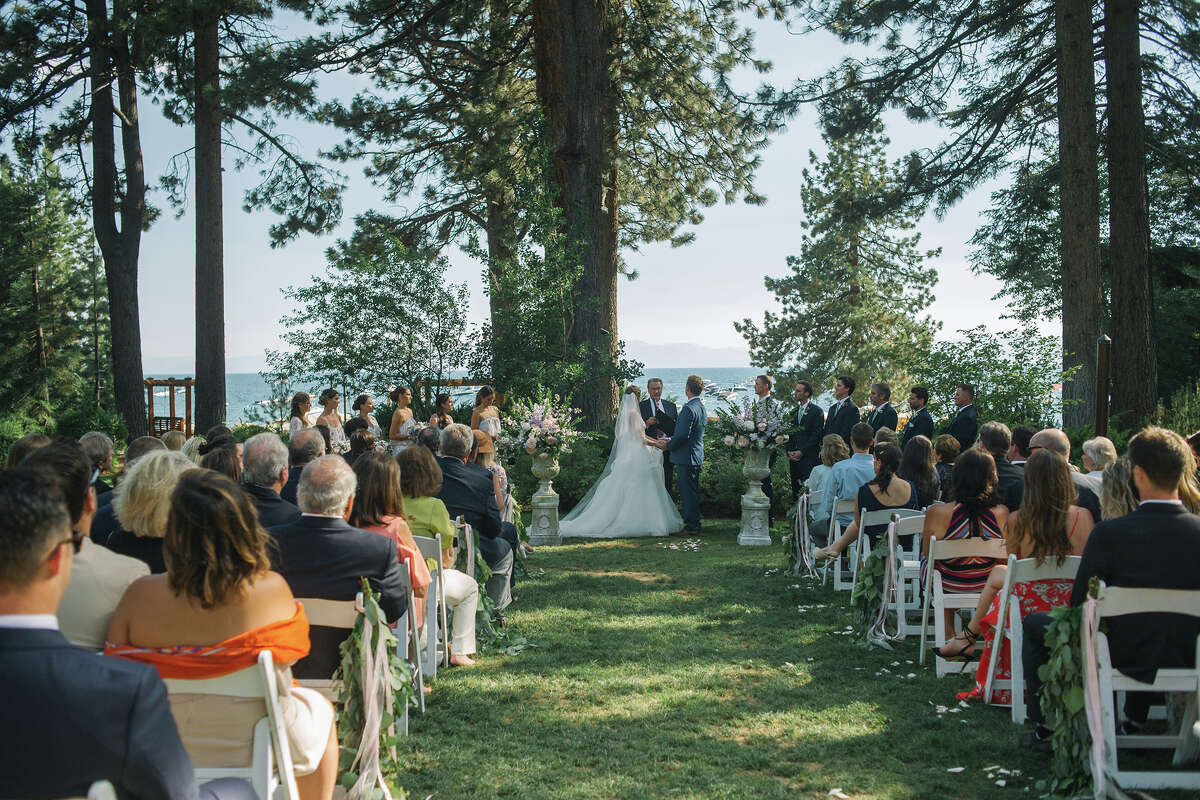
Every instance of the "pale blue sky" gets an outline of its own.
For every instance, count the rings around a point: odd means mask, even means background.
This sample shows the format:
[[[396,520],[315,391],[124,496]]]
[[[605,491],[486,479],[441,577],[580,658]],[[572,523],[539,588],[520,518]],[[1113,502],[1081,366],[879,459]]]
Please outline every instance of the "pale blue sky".
[[[720,206],[709,209],[692,245],[677,249],[655,244],[625,256],[640,278],[619,284],[619,335],[628,342],[680,343],[673,351],[683,363],[719,355],[687,347],[746,349],[731,323],[748,316],[758,318],[773,301],[761,282],[763,275],[783,275],[788,255],[798,253],[803,215],[798,190],[809,149],[822,150],[813,110],[804,110],[764,152],[756,188],[769,198],[766,206]],[[336,237],[349,234],[354,215],[367,209],[392,210],[359,171],[345,166],[350,181],[341,228],[324,238],[304,235],[283,249],[270,250],[266,229],[274,219],[267,213],[247,214],[241,210],[241,193],[252,176],[234,172],[229,154],[225,176],[225,276],[227,357],[230,371],[258,370],[264,348],[278,347],[279,318],[290,309],[279,289],[303,283],[324,268],[324,251]],[[168,213],[143,238],[140,287],[143,352],[148,371],[191,371],[194,346],[194,221],[189,212],[177,220]],[[988,203],[987,190],[974,192],[940,220],[930,214],[921,222],[922,247],[944,249],[936,263],[940,277],[931,314],[943,323],[943,336],[980,323],[996,328],[1011,327],[1001,316],[1003,304],[990,300],[999,284],[969,272],[967,243]],[[793,36],[779,23],[757,22],[759,54],[775,63],[771,79],[782,86],[798,76],[815,76],[852,52],[827,34]],[[165,170],[172,155],[190,147],[192,132],[169,124],[147,103],[142,110],[146,170],[150,182]],[[480,265],[454,251],[450,278],[472,287],[471,321],[486,318],[486,298],[481,291]],[[936,130],[912,126],[896,114],[885,118],[895,156],[932,139]],[[283,121],[280,126],[310,152],[337,141],[336,132],[295,121]],[[325,81],[324,90],[344,94],[352,90],[351,80],[334,78]],[[650,364],[650,366],[714,366],[706,363]],[[718,360],[738,360],[736,354],[724,351]],[[1057,332],[1053,323],[1043,330]]]

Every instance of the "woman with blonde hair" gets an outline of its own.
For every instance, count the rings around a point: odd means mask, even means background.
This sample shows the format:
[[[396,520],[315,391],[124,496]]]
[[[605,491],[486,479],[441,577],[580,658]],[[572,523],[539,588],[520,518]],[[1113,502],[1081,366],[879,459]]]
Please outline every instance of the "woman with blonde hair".
[[[1139,500],[1132,476],[1132,466],[1127,456],[1122,456],[1105,468],[1101,479],[1102,485],[1100,499],[1102,519],[1107,520],[1117,518],[1133,512],[1139,504]]]
[[[195,435],[190,438],[185,442],[180,450],[181,453],[198,467],[203,457],[199,450],[206,442],[203,436]]]
[[[114,490],[112,503],[115,516],[121,527],[108,538],[105,546],[117,553],[142,560],[149,565],[152,573],[157,574],[167,571],[163,554],[163,543],[174,490],[183,474],[200,468],[181,453],[162,449],[149,452],[137,459]]]

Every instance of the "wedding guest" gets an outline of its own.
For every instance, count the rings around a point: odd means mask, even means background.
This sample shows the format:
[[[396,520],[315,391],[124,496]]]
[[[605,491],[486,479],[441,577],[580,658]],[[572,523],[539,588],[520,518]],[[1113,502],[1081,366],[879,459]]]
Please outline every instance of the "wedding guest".
[[[1041,430],[1031,438],[1030,445],[1031,452],[1040,449],[1047,449],[1060,455],[1069,463],[1071,446],[1069,438],[1063,431],[1052,428]],[[1101,519],[1101,514],[1098,494],[1093,489],[1093,482],[1072,467],[1071,472],[1071,477],[1078,494],[1077,504],[1089,510],[1092,515],[1093,519]]]
[[[821,463],[814,467],[806,483],[811,493],[819,492],[828,487],[828,480],[834,465],[851,457],[851,453],[845,442],[839,435],[833,434],[822,438],[820,454]]]
[[[50,437],[40,433],[31,433],[21,437],[11,444],[6,461],[6,468],[12,469],[18,466],[29,454],[42,447],[49,445],[51,441]]]
[[[252,499],[261,525],[266,528],[299,520],[301,513],[297,506],[281,497],[280,493],[290,478],[288,463],[289,456],[288,449],[276,434],[265,432],[251,437],[245,442],[243,454],[245,489]]]
[[[456,558],[455,529],[445,505],[435,495],[440,491],[442,476],[436,460],[425,447],[407,448],[395,457],[399,470],[402,505],[409,527],[414,535],[432,538],[441,535],[444,568],[442,576],[446,604],[455,611],[452,626],[451,663],[468,666],[474,663],[470,657],[476,652],[475,621],[478,604],[478,583],[470,575],[453,568]],[[502,571],[512,568],[512,554],[501,567]]]
[[[1200,430],[1187,437],[1187,441],[1197,461],[1200,462]]]
[[[1138,507],[1139,501],[1136,487],[1133,482],[1132,466],[1127,457],[1122,456],[1105,468],[1102,478],[1102,488],[1100,497],[1102,520],[1114,519],[1133,512]]]
[[[934,441],[934,424],[933,419],[927,408],[929,393],[925,387],[917,386],[911,388],[908,403],[911,412],[909,418],[904,427],[901,442],[902,450],[913,437],[920,435]]]
[[[1106,437],[1098,436],[1083,442],[1082,449],[1082,459],[1085,475],[1091,482],[1091,487],[1098,496],[1102,490],[1101,484],[1104,469],[1117,460],[1117,454],[1115,446],[1111,440]]]
[[[208,429],[204,434],[204,438],[211,443],[219,437],[233,437],[233,433],[230,427],[223,424],[216,424]]]
[[[954,400],[958,410],[944,432],[958,439],[960,450],[965,450],[973,446],[976,440],[979,425],[977,413],[974,403],[975,389],[971,384],[963,383],[956,388]]]
[[[347,448],[347,438],[343,428],[341,417],[337,409],[340,398],[339,393],[332,388],[324,389],[318,399],[322,406],[322,412],[317,421],[318,426],[324,425],[328,432],[327,452],[336,453],[343,453]]]
[[[95,543],[106,546],[111,536],[122,528],[116,516],[112,501],[114,491],[108,491],[97,495],[98,510],[92,522],[91,537]],[[155,437],[146,436],[136,438],[127,446],[121,471],[116,480],[123,480],[138,460],[148,453],[166,450],[165,445]]]
[[[910,438],[902,451],[902,459],[896,475],[913,484],[917,491],[920,508],[927,508],[938,500],[939,492],[939,484],[932,442],[924,436],[915,436]]]
[[[111,473],[113,468],[114,450],[113,440],[105,433],[98,431],[88,431],[79,438],[79,444],[84,454],[94,469],[98,471],[98,476],[92,484],[97,495],[112,490],[112,485],[105,481],[102,476]],[[179,449],[179,447],[172,448],[166,443],[164,434],[164,445],[171,449]]]
[[[326,454],[325,440],[319,431],[310,428],[299,432],[289,441],[288,450],[289,471],[288,480],[279,491],[280,497],[288,503],[295,504],[298,486],[301,475],[306,465]]]
[[[349,465],[353,466],[362,455],[374,451],[375,441],[371,433],[367,430],[360,429],[355,431],[350,435],[349,446],[349,452],[343,455]]]
[[[187,440],[187,438],[183,431],[179,430],[168,430],[160,438],[167,450],[181,452]]]
[[[398,386],[390,393],[389,397],[396,405],[396,409],[393,413],[389,427],[388,439],[391,452],[396,453],[409,446],[413,443],[414,434],[419,426],[410,407],[412,398],[410,389],[405,386]]]
[[[114,491],[113,508],[121,529],[112,533],[105,545],[112,551],[144,561],[155,575],[167,570],[163,554],[163,542],[174,489],[183,475],[198,468],[181,454],[163,449],[140,457]]]
[[[875,407],[868,416],[867,423],[877,432],[882,428],[887,428],[895,432],[898,426],[898,414],[890,403],[891,393],[890,386],[884,382],[872,383],[869,390],[869,402]]]
[[[84,538],[71,532],[71,520],[58,488],[22,470],[0,473],[0,569],[0,672],[5,676],[5,718],[21,723],[6,725],[0,749],[0,782],[5,797],[36,798],[84,797],[93,781],[109,780],[121,797],[249,800],[257,796],[245,781],[219,780],[197,788],[188,755],[181,742],[162,682],[154,670],[141,664],[105,659],[71,645],[58,630],[55,615],[72,574],[73,546]]]
[[[296,597],[346,601],[352,601],[361,590],[361,579],[365,577],[372,589],[380,594],[379,604],[389,622],[395,622],[408,608],[407,594],[395,547],[378,535],[353,527],[346,521],[352,511],[357,478],[341,456],[331,453],[316,459],[303,469],[296,498],[303,516],[294,522],[271,527],[268,531],[275,545],[270,554],[273,563]],[[313,625],[310,630],[311,649],[308,655],[294,666],[297,678],[329,679],[340,662],[339,647],[350,633],[345,629]]]
[[[71,439],[59,439],[27,456],[19,468],[37,476],[45,485],[57,487],[65,500],[78,550],[73,559],[69,582],[57,611],[59,629],[71,644],[97,652],[103,649],[109,621],[126,588],[135,580],[150,573],[148,565],[142,561],[115,553],[90,541],[88,534],[97,508],[94,486],[90,482],[95,472],[92,459]]]
[[[669,439],[674,432],[678,411],[676,404],[662,398],[663,382],[658,378],[651,378],[646,382],[648,398],[639,402],[639,410],[646,427],[646,436],[652,439]],[[663,457],[664,484],[669,494],[673,488],[674,467],[669,458]]]
[[[493,388],[485,385],[479,389],[476,395],[476,402],[471,419],[470,428],[485,431],[494,441],[500,437],[500,426],[499,411],[493,404],[495,400],[495,392]]]
[[[873,442],[876,446],[886,444],[890,444],[896,446],[899,450],[899,438],[893,429],[885,427],[881,427],[875,431]]]
[[[441,442],[441,430],[435,426],[430,426],[422,429],[419,433],[417,438],[418,444],[424,447],[436,457],[440,452]]]
[[[308,419],[308,414],[311,408],[311,398],[306,392],[297,392],[292,399],[289,421],[289,439],[293,438],[301,431],[312,426]]]
[[[863,527],[861,512],[903,508],[916,510],[920,509],[916,487],[896,475],[901,462],[901,452],[898,446],[888,443],[876,446],[873,456],[874,477],[858,489],[853,520],[839,539],[815,552],[816,561],[837,559],[852,544],[858,539],[860,530],[866,534],[869,542],[869,549],[874,549],[878,537],[887,530],[887,523]],[[911,536],[899,538],[898,543],[908,551],[912,546]]]
[[[167,522],[164,552],[168,573],[140,578],[127,590],[110,623],[106,655],[153,665],[163,678],[194,679],[220,677],[255,665],[261,650],[271,650],[279,674],[281,722],[286,731],[296,781],[302,800],[329,800],[337,774],[338,751],[333,706],[316,691],[294,686],[289,667],[309,651],[309,625],[302,606],[297,602],[282,575],[271,570],[267,552],[268,536],[259,523],[252,502],[236,483],[219,473],[196,469],[180,479],[175,489]],[[245,746],[243,741],[223,740],[211,730],[214,719],[236,731],[233,720],[244,719],[246,730],[262,712],[259,705],[241,713],[236,698],[171,697],[183,740],[192,742],[193,751],[218,753]],[[207,653],[220,654],[219,660],[200,658]]]
[[[1024,465],[1031,454],[1030,445],[1032,438],[1038,430],[1028,425],[1022,425],[1011,429],[1012,442],[1008,456],[1011,463],[1018,466]]]
[[[849,376],[842,376],[836,379],[834,387],[835,402],[827,411],[824,431],[825,435],[836,433],[842,437],[848,447],[852,447],[850,437],[853,426],[859,423],[860,415],[858,407],[854,403],[851,396],[856,386],[856,380]]]
[[[436,395],[435,404],[435,411],[429,420],[428,424],[443,430],[450,425],[455,423],[452,415],[453,409],[453,399],[451,395],[447,393],[440,393]]]
[[[960,453],[960,448],[958,440],[949,434],[940,434],[934,442],[934,446],[937,462],[935,466],[938,477],[940,497],[943,503],[952,500],[952,494],[954,465]]]
[[[197,466],[199,466],[202,457],[199,451],[200,447],[206,444],[204,438],[200,436],[193,436],[186,441],[180,449],[180,452]]]
[[[201,460],[201,467],[222,473],[238,484],[242,483],[243,473],[242,457],[237,446],[214,446]]]
[[[373,416],[374,406],[373,398],[368,394],[361,394],[353,401],[352,408],[358,415],[357,419],[361,420],[365,423],[365,427],[371,434],[374,440],[382,440],[382,431],[375,417]]]
[[[823,527],[814,522],[810,527],[810,534],[815,541],[827,542],[832,524],[831,520],[834,507],[839,500],[853,500],[857,498],[859,489],[875,477],[874,460],[870,452],[873,442],[873,430],[865,423],[857,423],[851,430],[852,456],[834,465],[824,489],[822,508],[814,517],[825,522]],[[855,514],[851,513],[842,513],[836,517],[843,530],[853,522]]]
[[[785,448],[794,496],[799,496],[801,483],[807,483],[809,492],[816,491],[811,484],[811,475],[821,464],[824,421],[822,410],[812,401],[813,385],[804,379],[795,384],[793,395],[798,407],[793,418],[789,422],[795,425],[795,432],[791,433]]]
[[[997,493],[1000,499],[1010,511],[1014,511],[1021,506],[1024,483],[1024,471],[1022,467],[1013,465],[1008,459],[1007,455],[1011,448],[1011,432],[1005,424],[997,421],[989,421],[982,426],[979,433],[979,445],[993,456],[997,472]]]

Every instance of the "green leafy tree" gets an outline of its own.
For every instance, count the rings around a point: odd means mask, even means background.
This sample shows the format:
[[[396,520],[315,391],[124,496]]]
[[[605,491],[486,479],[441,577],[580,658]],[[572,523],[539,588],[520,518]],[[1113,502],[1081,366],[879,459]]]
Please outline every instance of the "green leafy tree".
[[[766,277],[764,282],[782,308],[777,312],[767,311],[760,324],[748,319],[734,325],[748,342],[752,362],[770,371],[823,385],[842,371],[872,379],[899,380],[929,348],[939,325],[922,312],[932,302],[936,271],[925,263],[940,251],[921,251],[919,234],[905,234],[914,228],[919,216],[890,208],[876,200],[898,178],[883,153],[887,143],[878,120],[873,127],[837,138],[823,134],[829,152],[823,161],[810,151],[810,169],[804,169],[801,197],[807,216],[800,255],[788,257],[789,273],[781,278]]]

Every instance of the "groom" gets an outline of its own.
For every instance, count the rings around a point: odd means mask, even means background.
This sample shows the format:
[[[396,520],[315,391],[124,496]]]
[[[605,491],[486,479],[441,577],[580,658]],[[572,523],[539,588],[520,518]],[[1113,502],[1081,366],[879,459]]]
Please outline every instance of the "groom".
[[[658,439],[655,445],[667,452],[670,461],[676,468],[684,525],[682,533],[700,533],[699,479],[703,457],[703,430],[706,420],[706,412],[699,398],[703,388],[703,381],[699,376],[691,375],[686,379],[685,392],[688,400],[678,414],[673,435],[669,439]]]

